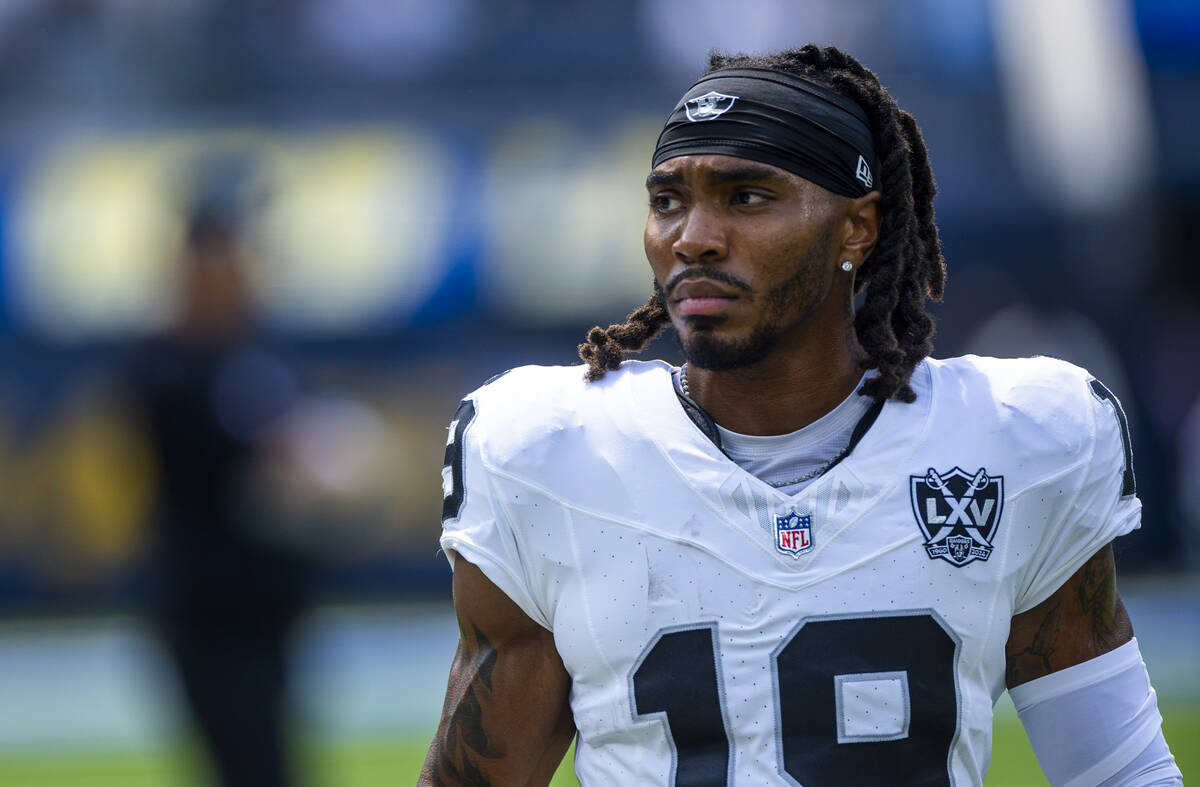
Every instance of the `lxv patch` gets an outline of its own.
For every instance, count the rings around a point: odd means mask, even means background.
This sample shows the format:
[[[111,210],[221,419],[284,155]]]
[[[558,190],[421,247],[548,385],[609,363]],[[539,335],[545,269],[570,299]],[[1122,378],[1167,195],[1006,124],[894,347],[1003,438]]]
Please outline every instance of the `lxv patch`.
[[[923,476],[910,476],[911,502],[919,526],[926,539],[924,545],[930,559],[940,558],[960,567],[976,560],[986,561],[993,550],[992,543],[998,528],[1003,504],[1003,476],[990,476],[983,467],[973,474],[969,474],[957,466],[942,474],[930,467]]]

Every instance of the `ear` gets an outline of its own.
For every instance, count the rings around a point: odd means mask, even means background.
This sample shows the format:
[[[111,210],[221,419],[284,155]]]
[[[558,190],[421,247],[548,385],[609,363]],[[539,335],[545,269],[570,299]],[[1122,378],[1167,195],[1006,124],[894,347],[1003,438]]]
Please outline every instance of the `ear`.
[[[856,269],[864,262],[873,250],[878,238],[879,224],[879,203],[882,195],[876,190],[858,198],[847,200],[842,219],[843,237],[839,260],[849,260]]]

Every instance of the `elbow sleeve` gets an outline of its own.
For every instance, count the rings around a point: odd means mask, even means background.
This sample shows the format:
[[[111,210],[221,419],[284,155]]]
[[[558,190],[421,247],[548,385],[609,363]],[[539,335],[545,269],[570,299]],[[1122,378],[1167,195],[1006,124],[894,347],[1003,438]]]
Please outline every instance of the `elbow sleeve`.
[[[1135,638],[1126,644],[1096,658],[1015,687],[1009,692],[1044,773],[1054,787],[1120,787],[1182,784],[1182,778],[1162,734],[1161,715]]]

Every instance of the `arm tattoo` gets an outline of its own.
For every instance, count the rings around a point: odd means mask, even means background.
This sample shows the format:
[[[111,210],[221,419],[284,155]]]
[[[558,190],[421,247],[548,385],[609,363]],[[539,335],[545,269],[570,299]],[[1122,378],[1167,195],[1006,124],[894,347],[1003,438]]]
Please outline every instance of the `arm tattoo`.
[[[1117,621],[1117,597],[1114,576],[1114,563],[1111,549],[1106,549],[1085,564],[1078,573],[1076,591],[1080,607],[1087,619],[1094,649],[1098,654],[1107,652],[1123,643]]]
[[[498,652],[478,627],[472,626],[473,636],[469,638],[464,634],[450,674],[445,706],[436,736],[424,766],[422,778],[436,785],[468,785],[472,787],[490,787],[491,782],[480,767],[479,759],[496,759],[504,757],[504,748],[488,738],[484,722],[484,709],[492,700],[492,677],[498,658]]]
[[[1036,623],[1026,621],[1019,636],[1024,643],[1019,649],[1007,651],[1006,684],[1011,687],[1074,665],[1110,651],[1132,638],[1132,628],[1116,590],[1114,557],[1110,546],[1099,551],[1078,570],[1053,596],[1025,615],[1036,615]]]
[[[1008,654],[1006,670],[1006,686],[1014,686],[1053,671],[1052,660],[1056,650],[1059,623],[1062,616],[1061,604],[1056,602],[1048,609],[1031,642],[1018,652]]]

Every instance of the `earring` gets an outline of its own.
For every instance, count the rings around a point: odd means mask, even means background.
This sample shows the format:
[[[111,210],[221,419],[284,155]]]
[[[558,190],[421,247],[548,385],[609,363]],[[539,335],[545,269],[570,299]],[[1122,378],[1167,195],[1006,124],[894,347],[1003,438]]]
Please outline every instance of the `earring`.
[[[853,264],[848,260],[841,262],[841,269],[846,272],[851,272],[853,269]]]

